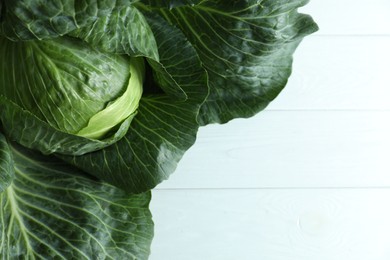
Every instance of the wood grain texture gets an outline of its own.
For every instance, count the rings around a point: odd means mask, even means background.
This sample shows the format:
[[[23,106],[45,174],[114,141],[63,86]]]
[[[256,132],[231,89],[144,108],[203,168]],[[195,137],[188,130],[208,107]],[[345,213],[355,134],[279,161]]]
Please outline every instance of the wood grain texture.
[[[357,37],[343,36],[316,37],[312,36],[304,39],[294,56],[293,72],[286,87],[276,99],[269,105],[268,110],[293,109],[299,109],[310,110],[314,109],[329,110],[335,109],[352,110],[376,110],[381,109],[390,110],[390,102],[389,72],[390,64],[390,36],[382,36],[378,37],[372,36]]]
[[[157,189],[194,188],[214,188],[311,187],[390,187],[390,166],[389,162],[390,132],[390,111],[266,111],[250,119],[241,119],[233,121],[225,125],[213,125],[200,129],[197,142],[184,157],[175,173],[166,181],[161,184]]]
[[[152,205],[156,227],[152,250],[151,260],[169,259],[174,260],[237,260],[252,260],[256,259],[273,260],[344,260],[348,259],[359,260],[381,260],[390,259],[390,248],[387,244],[390,240],[390,208],[389,204],[390,190],[373,189],[326,189],[322,190],[310,189],[286,189],[284,190],[196,190],[174,191],[154,191]]]

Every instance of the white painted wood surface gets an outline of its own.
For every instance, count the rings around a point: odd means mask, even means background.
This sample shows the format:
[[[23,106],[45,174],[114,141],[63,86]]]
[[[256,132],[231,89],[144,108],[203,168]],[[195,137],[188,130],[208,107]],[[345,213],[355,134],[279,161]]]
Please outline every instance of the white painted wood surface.
[[[362,35],[390,35],[390,18],[389,14],[390,6],[390,1],[386,0],[372,0],[368,1],[360,0],[311,0],[309,4],[300,9],[300,12],[309,14],[313,16],[321,29],[316,35],[353,35],[357,36]]]
[[[286,87],[281,93],[270,105],[267,110],[293,109],[308,110],[318,109],[327,110],[390,110],[390,104],[389,100],[390,94],[389,79],[390,57],[390,36],[317,36],[315,34],[305,39],[298,48],[294,56],[293,72]],[[388,24],[390,29],[390,20]]]
[[[155,238],[152,245],[151,260],[231,260],[350,260],[389,260],[390,255],[390,89],[388,76],[390,67],[390,0],[313,0],[300,11],[312,15],[321,27],[320,31],[304,40],[296,53],[293,74],[285,90],[265,111],[250,119],[233,121],[226,125],[213,125],[201,129],[196,144],[184,157],[175,174],[154,191],[151,207],[155,223]]]
[[[163,190],[155,192],[152,204],[155,213],[156,239],[153,244],[152,259],[187,260],[333,260],[390,260],[390,216],[390,189],[261,189],[257,190],[239,189],[206,190],[183,190],[179,191]]]
[[[170,189],[181,188],[227,188],[318,187],[390,187],[390,164],[389,160],[390,138],[390,111],[289,111],[266,111],[253,118],[236,120],[226,125],[213,125],[201,130],[198,137],[198,141],[184,157],[175,173],[165,182],[158,187]]]

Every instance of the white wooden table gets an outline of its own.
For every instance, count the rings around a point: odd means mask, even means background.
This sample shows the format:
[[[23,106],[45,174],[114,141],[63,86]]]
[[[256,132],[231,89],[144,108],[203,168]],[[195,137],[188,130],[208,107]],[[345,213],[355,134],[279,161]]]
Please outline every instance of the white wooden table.
[[[151,207],[155,223],[155,238],[152,245],[152,260],[359,260],[390,260],[390,0],[312,0],[301,12],[310,13],[321,27],[319,32],[305,39],[296,52],[293,74],[285,90],[265,111],[250,119],[234,121],[226,125],[211,125],[200,130],[197,143],[185,156],[174,174],[154,191]]]

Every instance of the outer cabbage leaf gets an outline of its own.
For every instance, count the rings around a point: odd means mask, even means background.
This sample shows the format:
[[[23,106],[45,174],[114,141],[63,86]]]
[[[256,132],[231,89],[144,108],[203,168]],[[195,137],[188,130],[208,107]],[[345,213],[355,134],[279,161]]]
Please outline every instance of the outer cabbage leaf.
[[[53,1],[25,0],[3,0],[3,10],[4,8],[0,29],[1,33],[9,38],[16,40],[17,39],[27,40],[34,39],[42,39],[56,37],[64,34],[77,28],[82,22],[76,20],[76,13],[74,1],[61,1],[57,0]]]
[[[196,49],[209,76],[210,95],[200,111],[199,120],[202,125],[215,122],[222,123],[238,117],[250,117],[264,108],[276,97],[286,84],[291,72],[292,55],[302,38],[307,35],[317,30],[317,26],[309,16],[297,13],[297,8],[307,3],[307,0],[265,0],[261,1],[253,0],[228,0],[210,1],[206,0],[194,5],[185,5],[181,6],[175,2],[184,4],[188,1],[169,1],[176,3],[177,8],[160,8],[160,13],[172,24],[179,27]],[[157,10],[154,1],[141,1],[150,9]]]
[[[142,0],[141,2],[149,7],[158,7],[169,8],[169,9],[173,8],[187,5],[189,6],[193,6],[203,1],[204,0]]]
[[[157,60],[159,59],[158,55],[157,46],[152,32],[142,13],[132,5],[126,6],[118,6],[112,9],[110,13],[97,19],[92,23],[86,26],[72,32],[71,35],[84,40],[93,46],[98,48],[103,51],[108,52],[126,54],[133,56],[146,56]]]
[[[148,206],[150,199],[150,193],[129,196],[125,192],[105,183],[99,182],[88,177],[78,170],[53,157],[43,156],[13,144],[12,149],[14,157],[15,181],[0,196],[0,257],[6,259],[146,259],[150,253],[150,246],[153,235],[153,224]]]
[[[1,21],[3,14],[3,9],[4,11],[3,6],[3,1],[0,1],[0,21]]]
[[[13,162],[12,153],[8,144],[4,136],[0,133],[0,193],[4,191],[11,183],[14,177],[14,173]]]
[[[150,28],[138,10],[132,6],[138,0],[69,0],[65,1],[59,0],[46,1],[36,0],[5,0],[3,6],[4,12],[0,25],[0,33],[13,40],[24,40],[47,39],[65,35],[72,32],[88,42],[92,42],[103,50],[118,53],[126,53],[130,55],[140,55],[153,58],[158,60],[155,40]]]
[[[124,0],[120,1],[114,0],[66,0],[68,1],[58,0],[45,1],[37,0],[3,0],[4,15],[2,25],[2,30],[4,34],[11,38],[24,40],[39,39],[45,39],[64,35],[76,29],[81,28],[92,23],[99,17],[108,15],[116,6],[129,5],[133,4],[137,0]]]
[[[137,193],[149,190],[168,177],[175,169],[184,152],[195,142],[198,125],[197,118],[200,107],[208,93],[206,74],[194,49],[179,30],[171,26],[159,16],[146,12],[145,15],[155,35],[159,51],[160,62],[164,69],[166,74],[180,86],[187,95],[187,100],[179,99],[163,93],[145,94],[141,100],[138,112],[131,124],[131,128],[123,138],[114,144],[102,150],[80,156],[62,158],[89,173],[129,192]]]

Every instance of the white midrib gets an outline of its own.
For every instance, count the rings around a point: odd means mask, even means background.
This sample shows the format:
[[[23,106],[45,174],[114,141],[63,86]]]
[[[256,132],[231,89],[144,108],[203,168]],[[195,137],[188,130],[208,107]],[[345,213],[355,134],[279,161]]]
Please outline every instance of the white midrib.
[[[15,219],[19,225],[19,229],[25,242],[27,253],[26,255],[32,257],[32,259],[36,259],[35,258],[32,252],[33,252],[33,248],[32,248],[28,238],[28,234],[26,232],[26,227],[23,221],[23,219],[19,212],[18,202],[17,201],[15,197],[15,193],[12,184],[7,188],[7,195],[11,211],[11,218],[9,230],[11,230],[11,225],[13,225],[13,220]],[[8,234],[9,238],[10,234]]]

